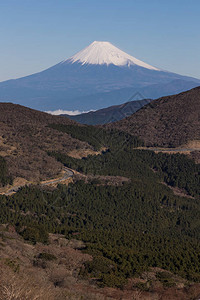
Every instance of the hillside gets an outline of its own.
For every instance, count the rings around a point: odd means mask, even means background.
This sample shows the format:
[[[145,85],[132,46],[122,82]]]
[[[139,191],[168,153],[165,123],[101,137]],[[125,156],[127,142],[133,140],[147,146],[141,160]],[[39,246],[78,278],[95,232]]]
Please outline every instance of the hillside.
[[[143,274],[143,278],[136,278],[128,283],[126,287],[122,290],[115,288],[98,288],[88,280],[84,280],[77,275],[86,261],[91,261],[92,257],[84,253],[80,249],[86,247],[82,242],[74,239],[68,240],[63,235],[55,234],[50,234],[48,245],[39,244],[33,245],[25,243],[22,237],[15,231],[13,226],[0,225],[0,274],[1,278],[0,285],[0,299],[3,300],[11,299],[11,295],[16,299],[22,300],[29,299],[52,300],[58,299],[61,300],[87,300],[101,300],[108,299],[117,300],[122,299],[131,300],[135,299],[152,300],[159,295],[159,298],[165,300],[176,300],[178,296],[179,299],[186,300],[197,297],[200,291],[200,284],[189,283],[182,278],[158,268],[153,268],[148,272]],[[150,277],[152,284],[151,292],[143,291],[138,291],[137,286],[147,284]],[[170,289],[166,289],[166,282],[175,285]]]
[[[144,299],[155,299],[155,295],[167,293],[165,299],[173,299],[178,294],[180,299],[194,299],[199,291],[200,251],[200,206],[199,202],[200,188],[199,178],[200,166],[187,156],[178,154],[172,155],[137,149],[144,146],[143,141],[128,133],[114,129],[105,130],[102,126],[84,126],[62,117],[56,117],[12,104],[1,104],[1,155],[0,182],[2,186],[12,181],[12,177],[21,176],[35,182],[48,177],[55,176],[60,170],[69,168],[73,170],[70,182],[59,182],[58,186],[32,185],[21,187],[16,193],[0,195],[0,224],[5,224],[2,229],[0,245],[3,287],[0,283],[0,290],[19,281],[19,286],[24,286],[24,273],[27,278],[27,286],[31,293],[37,293],[34,287],[30,287],[30,282],[34,281],[36,286],[41,283],[41,293],[52,292],[52,299],[57,299],[57,292],[72,293],[79,289],[78,294],[88,299],[84,292],[84,287],[97,294],[110,295],[114,299],[125,298],[127,292],[132,300],[138,291]],[[67,244],[75,238],[79,241],[79,251],[71,251]],[[83,155],[79,153],[85,150],[89,154],[93,151],[97,155]],[[60,238],[68,246],[58,245]],[[188,298],[188,294],[195,288],[195,294]],[[12,236],[8,232],[10,227],[5,225],[11,225]],[[52,237],[57,240],[56,245],[52,241]]]
[[[93,112],[93,111],[74,116],[70,115],[63,115],[73,120],[83,124],[94,125],[99,125],[109,123],[120,120],[134,113],[142,107],[152,101],[151,99],[146,99],[142,100],[136,101],[131,101],[118,105],[113,106],[98,110]]]
[[[85,262],[83,267],[77,275],[81,279],[88,280],[97,287],[103,287],[124,288],[131,281],[140,276],[143,281],[136,282],[131,284],[131,289],[151,292],[155,287],[149,276],[144,277],[150,268],[160,268],[173,274],[156,274],[153,278],[161,279],[165,288],[174,288],[179,284],[173,273],[185,280],[187,286],[194,282],[199,282],[200,251],[199,188],[199,167],[184,155],[155,154],[154,152],[137,150],[132,148],[137,145],[137,139],[133,140],[127,135],[127,143],[124,144],[125,136],[121,135],[116,144],[113,144],[109,151],[105,151],[101,155],[78,159],[72,158],[60,152],[48,153],[67,166],[82,174],[87,175],[93,174],[99,176],[85,181],[76,177],[69,185],[59,185],[57,189],[49,189],[39,186],[25,187],[10,197],[0,196],[1,203],[0,218],[0,224],[11,224],[25,241],[33,244],[46,243],[51,239],[49,233],[60,234],[70,240],[75,237],[86,244],[85,251],[94,259]],[[119,176],[129,178],[120,185],[110,184],[101,181],[102,176],[109,177]],[[56,129],[64,131],[64,124]],[[43,268],[43,261],[38,260],[38,264]],[[175,193],[175,188],[180,190],[180,194]],[[13,261],[9,262],[9,266],[13,268]]]
[[[90,149],[91,147],[85,142],[72,138],[69,134],[61,132],[49,127],[48,125],[53,123],[69,125],[75,124],[76,123],[64,117],[53,116],[48,114],[30,109],[22,106],[9,103],[0,103],[0,154],[6,160],[9,171],[9,173],[15,177],[22,177],[29,180],[34,180],[34,181],[48,178],[57,174],[62,169],[62,165],[47,155],[46,151],[51,151],[56,149],[65,153],[66,153],[77,148],[85,148]]]
[[[189,91],[171,96],[163,97],[153,101],[131,116],[118,122],[107,125],[107,128],[112,128],[119,129],[141,138],[145,142],[147,146],[176,147],[184,145],[192,141],[200,141],[200,86]]]

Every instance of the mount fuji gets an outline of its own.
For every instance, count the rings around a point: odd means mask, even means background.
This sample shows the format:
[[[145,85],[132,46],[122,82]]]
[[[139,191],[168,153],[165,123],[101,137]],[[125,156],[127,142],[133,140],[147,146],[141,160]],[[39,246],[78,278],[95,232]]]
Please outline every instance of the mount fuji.
[[[108,42],[101,42],[95,41],[87,47],[71,57],[41,72],[17,79],[5,81],[0,83],[0,102],[12,102],[16,103],[40,110],[84,110],[99,109],[108,106],[124,103],[131,97],[132,100],[139,100],[143,98],[156,98],[162,96],[181,92],[200,85],[200,80],[190,77],[184,76],[159,69],[144,62],[124,52]]]

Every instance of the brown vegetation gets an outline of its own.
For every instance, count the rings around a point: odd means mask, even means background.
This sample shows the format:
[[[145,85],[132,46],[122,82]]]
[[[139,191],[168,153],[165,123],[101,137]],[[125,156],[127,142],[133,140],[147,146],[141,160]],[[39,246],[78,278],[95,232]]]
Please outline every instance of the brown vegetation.
[[[174,187],[169,185],[164,182],[161,183],[165,185],[173,191],[174,195],[176,195],[180,197],[185,197],[190,199],[194,199],[194,197],[190,196],[192,195],[187,194],[185,190],[183,189],[177,188],[179,187]]]
[[[63,153],[67,153],[72,150],[79,148],[84,149],[91,149],[91,147],[86,143],[73,138],[66,133],[60,132],[52,128],[49,128],[48,125],[53,123],[69,125],[70,124],[75,124],[75,122],[64,117],[54,116],[18,105],[7,103],[0,103],[0,152],[5,158],[8,163],[10,173],[15,177],[22,177],[28,180],[39,180],[53,177],[61,171],[62,165],[53,158],[47,155],[46,151],[62,151]]]
[[[200,292],[200,284],[193,284],[188,282],[180,277],[176,276],[171,273],[161,269],[153,268],[143,274],[138,278],[130,279],[126,287],[122,290],[114,288],[98,288],[93,280],[84,280],[79,278],[79,271],[84,262],[93,258],[90,255],[82,253],[80,249],[84,249],[84,245],[81,241],[73,240],[68,240],[62,235],[49,234],[49,244],[45,245],[38,243],[35,245],[24,243],[23,239],[17,234],[12,226],[1,225],[0,230],[0,300],[30,300],[55,300],[74,299],[101,300],[109,299],[144,300],[176,300],[174,299],[189,300],[196,299]]]
[[[123,184],[124,183],[130,181],[130,179],[126,177],[118,176],[114,176],[96,175],[85,175],[81,173],[74,171],[74,175],[75,174],[73,181],[82,180],[86,183],[94,183],[98,186],[99,185],[104,185],[111,186],[109,185],[116,186],[122,186]]]
[[[147,146],[177,147],[178,147],[194,140],[199,142],[200,138],[200,86],[189,91],[181,93],[177,95],[163,97],[153,101],[131,116],[118,122],[109,124],[106,127],[112,128],[116,128],[137,136],[143,139]]]
[[[69,152],[68,153],[67,155],[74,158],[79,159],[81,159],[89,156],[90,155],[98,155],[102,153],[102,152],[106,150],[106,148],[102,148],[98,151],[95,151],[91,149],[76,149]]]

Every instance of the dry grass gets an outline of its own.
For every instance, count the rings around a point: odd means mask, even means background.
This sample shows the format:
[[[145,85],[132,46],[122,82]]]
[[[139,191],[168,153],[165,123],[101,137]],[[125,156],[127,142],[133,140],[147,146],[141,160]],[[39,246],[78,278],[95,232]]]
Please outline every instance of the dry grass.
[[[103,151],[106,151],[106,148],[102,148],[98,151],[95,151],[91,149],[76,149],[71,151],[66,154],[69,156],[77,159],[81,159],[89,156],[90,155],[94,155],[92,156],[102,154]]]
[[[30,183],[30,181],[29,183],[26,179],[18,177],[14,179],[12,187],[11,185],[8,185],[4,187],[0,188],[0,194],[4,194],[8,192],[9,189],[14,188],[20,186],[21,186],[21,187],[26,185]]]
[[[200,140],[192,140],[194,141],[190,141],[186,144],[181,147],[185,148],[190,148],[196,150],[200,150]]]
[[[85,261],[93,259],[87,254],[82,253],[79,249],[84,247],[83,242],[76,240],[67,240],[64,236],[60,235],[50,234],[49,245],[38,244],[34,245],[26,244],[23,240],[15,231],[12,226],[0,225],[0,300],[82,300],[118,300],[122,299],[127,300],[175,300],[179,299],[184,300],[195,300],[200,293],[200,285],[187,285],[187,282],[182,279],[175,276],[169,272],[176,283],[176,286],[168,289],[162,287],[156,278],[156,272],[167,272],[161,269],[153,269],[141,275],[141,278],[135,279],[130,279],[126,287],[122,290],[111,288],[104,288],[100,289],[88,280],[81,280],[78,275],[80,268]],[[145,283],[152,282],[150,291],[140,290],[137,286],[138,283]],[[54,260],[40,259],[40,253],[48,253],[55,256]]]
[[[3,268],[5,269],[1,269],[0,276],[1,276],[0,289],[0,299],[3,300],[52,300],[56,299],[58,295],[55,291],[50,284],[44,282],[40,279],[36,280],[36,278],[24,276],[25,275],[21,274],[20,275],[14,273],[10,270],[7,268]]]
[[[96,185],[116,186],[122,186],[125,182],[129,182],[130,180],[129,178],[120,176],[113,176],[95,175],[85,175],[76,171],[75,173],[74,171],[74,181],[78,180],[82,180],[86,183],[90,183],[95,182]]]
[[[93,148],[86,143],[73,138],[67,133],[60,132],[48,126],[53,123],[68,125],[70,124],[74,124],[74,122],[64,117],[54,116],[17,105],[6,103],[0,103],[0,154],[4,156],[8,164],[10,173],[15,177],[22,177],[30,181],[39,181],[58,175],[62,168],[62,164],[55,160],[54,158],[47,155],[46,151],[56,151],[68,154],[67,153],[75,149],[89,149]]]
[[[187,194],[185,190],[183,189],[181,189],[177,187],[173,187],[169,185],[164,182],[161,183],[166,186],[172,190],[175,196],[176,195],[180,197],[185,197],[190,199],[194,199],[195,198]]]

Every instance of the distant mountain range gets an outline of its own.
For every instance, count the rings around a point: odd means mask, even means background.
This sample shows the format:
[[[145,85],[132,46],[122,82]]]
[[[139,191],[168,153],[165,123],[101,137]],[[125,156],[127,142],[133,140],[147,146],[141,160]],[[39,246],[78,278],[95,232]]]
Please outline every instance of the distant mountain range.
[[[96,41],[70,58],[59,63],[41,72],[17,79],[5,81],[0,83],[0,101],[5,102],[13,102],[33,108],[46,111],[59,109],[68,110],[83,110],[100,109],[105,107],[124,103],[132,96],[139,93],[140,97],[133,100],[138,100],[151,98],[154,99],[158,97],[184,91],[200,85],[200,80],[193,78],[161,70],[143,62],[117,48],[108,42],[98,42]]]
[[[134,114],[120,121],[106,125],[107,128],[113,128],[121,130],[140,137],[146,144],[148,146],[176,147],[196,142],[196,143],[200,149],[200,86],[189,91],[171,96],[163,97],[153,101],[139,110]]]
[[[153,100],[149,99],[143,99],[145,100],[134,101],[130,101],[120,105],[117,105],[94,111],[77,115],[69,115],[65,114],[64,116],[68,117],[69,118],[82,124],[95,125],[99,125],[113,122],[118,121],[126,117],[131,115],[137,111],[145,105],[151,102]]]

